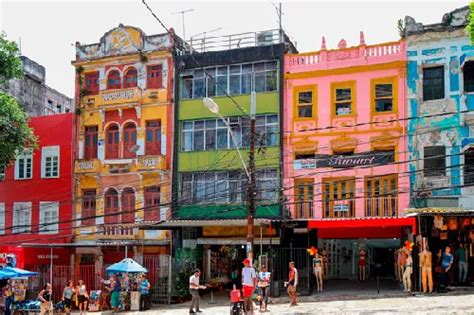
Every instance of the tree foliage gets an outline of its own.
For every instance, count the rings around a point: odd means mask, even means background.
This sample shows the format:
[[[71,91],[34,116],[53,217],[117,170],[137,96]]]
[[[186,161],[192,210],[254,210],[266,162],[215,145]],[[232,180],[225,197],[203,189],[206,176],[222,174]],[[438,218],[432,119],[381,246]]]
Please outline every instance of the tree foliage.
[[[32,131],[28,125],[28,117],[21,107],[17,100],[6,92],[0,91],[0,165],[7,165],[16,158],[16,156],[25,146],[34,147],[37,145],[37,140]],[[16,44],[12,41],[7,40],[4,36],[0,36],[0,84],[5,84],[11,79],[22,77],[23,73],[19,50]]]
[[[466,29],[467,31],[472,45],[474,45],[474,1],[471,1],[469,6],[470,8],[470,10],[468,18],[469,21],[467,26]]]

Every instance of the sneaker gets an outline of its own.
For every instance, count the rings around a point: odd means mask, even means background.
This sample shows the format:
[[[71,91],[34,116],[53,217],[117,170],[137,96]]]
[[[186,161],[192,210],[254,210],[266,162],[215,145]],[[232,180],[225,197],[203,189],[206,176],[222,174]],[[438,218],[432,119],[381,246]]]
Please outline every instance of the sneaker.
[[[204,312],[200,309],[196,310],[196,313],[200,313]]]
[[[191,311],[190,309],[189,314],[197,314],[192,310]]]

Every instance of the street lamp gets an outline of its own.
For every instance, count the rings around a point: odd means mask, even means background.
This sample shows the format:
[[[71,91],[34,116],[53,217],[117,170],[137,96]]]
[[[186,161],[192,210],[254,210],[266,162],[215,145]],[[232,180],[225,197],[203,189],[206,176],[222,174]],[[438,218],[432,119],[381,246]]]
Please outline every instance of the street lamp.
[[[251,95],[250,121],[249,148],[249,167],[246,165],[232,131],[228,122],[219,112],[219,107],[213,99],[207,97],[203,99],[204,106],[211,112],[219,117],[223,121],[227,128],[241,161],[243,167],[249,180],[247,201],[248,205],[247,222],[247,250],[249,258],[253,260],[254,234],[255,197],[255,161],[254,157],[255,151],[255,131],[256,109],[256,93],[254,90]]]

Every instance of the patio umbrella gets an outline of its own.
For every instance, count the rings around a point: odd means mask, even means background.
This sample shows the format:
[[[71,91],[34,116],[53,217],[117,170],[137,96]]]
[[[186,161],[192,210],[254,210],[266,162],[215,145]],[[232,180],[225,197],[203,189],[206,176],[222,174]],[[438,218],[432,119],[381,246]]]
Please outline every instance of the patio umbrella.
[[[0,269],[0,280],[9,279],[16,277],[16,273],[2,269],[1,271]]]
[[[34,276],[38,275],[38,273],[18,268],[7,267],[2,270],[10,274],[14,274],[14,277],[25,277]]]
[[[132,259],[130,258],[125,258],[125,259],[106,268],[106,271],[109,273],[115,272],[120,273],[143,273],[147,272],[147,269],[143,267],[138,263]]]

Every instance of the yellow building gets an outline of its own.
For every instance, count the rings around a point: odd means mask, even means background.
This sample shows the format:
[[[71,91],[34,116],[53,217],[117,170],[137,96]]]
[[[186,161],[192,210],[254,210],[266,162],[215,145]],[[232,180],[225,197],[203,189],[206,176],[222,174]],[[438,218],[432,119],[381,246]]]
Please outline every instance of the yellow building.
[[[170,187],[172,116],[173,53],[174,45],[173,36],[162,34],[147,36],[138,28],[120,25],[104,34],[99,43],[84,45],[76,42],[76,60],[72,62],[76,70],[76,97],[78,101],[76,113],[75,192],[75,230],[76,266],[93,269],[95,274],[91,276],[89,287],[96,281],[97,275],[103,273],[103,267],[118,261],[127,255],[143,261],[145,265],[154,263],[158,253],[166,253],[169,243],[168,231],[140,231],[138,225],[154,223],[169,218],[171,193]]]

